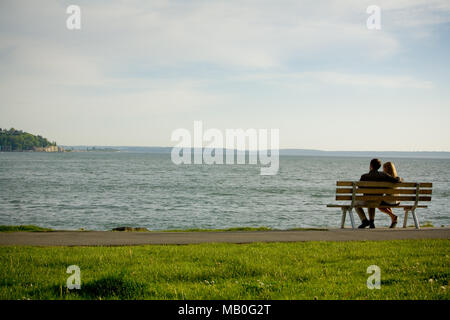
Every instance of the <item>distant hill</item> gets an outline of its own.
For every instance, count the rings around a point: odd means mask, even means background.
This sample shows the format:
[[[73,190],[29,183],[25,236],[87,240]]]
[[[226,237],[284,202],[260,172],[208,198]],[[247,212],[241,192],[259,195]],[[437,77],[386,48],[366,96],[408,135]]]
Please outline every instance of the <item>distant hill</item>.
[[[142,153],[149,153],[170,154],[172,147],[138,147],[128,146],[130,147],[124,146],[92,146],[78,145],[76,146],[64,146],[65,150],[80,151],[99,151],[97,150],[105,151],[109,151],[113,152],[114,151]]]
[[[324,156],[347,157],[368,157],[401,158],[439,158],[450,159],[450,152],[428,151],[324,151],[320,150],[298,149],[280,149],[280,155],[303,156]]]
[[[421,152],[387,151],[328,151],[309,149],[280,149],[278,153],[282,156],[324,156],[331,157],[329,156],[338,157],[365,157],[370,158],[374,157],[387,158],[425,158],[450,159],[450,152],[429,152],[425,151]],[[116,146],[112,147],[108,146],[95,146],[98,148],[113,148],[122,152],[150,153],[163,154],[171,154],[172,147],[145,147],[123,146]],[[66,147],[80,150],[88,148],[88,146],[74,146],[72,147]],[[199,152],[199,150],[195,150],[195,152]]]
[[[35,135],[19,130],[12,128],[8,130],[0,128],[0,151],[38,151],[57,150],[56,142],[50,142],[45,138],[39,135]]]

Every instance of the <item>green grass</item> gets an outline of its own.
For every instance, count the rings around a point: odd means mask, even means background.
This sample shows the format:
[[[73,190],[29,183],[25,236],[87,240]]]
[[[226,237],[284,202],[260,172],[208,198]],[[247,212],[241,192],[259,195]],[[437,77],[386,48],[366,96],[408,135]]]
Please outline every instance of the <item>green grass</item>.
[[[11,225],[0,225],[0,232],[16,232],[20,231],[33,232],[46,232],[53,231],[52,229],[48,228],[44,228],[32,225],[15,225],[17,226]]]
[[[434,227],[434,226],[431,221],[425,221],[419,225],[421,226],[420,227],[425,228],[432,227],[430,228]]]
[[[0,247],[0,299],[445,299],[449,300],[449,240],[403,240],[399,241],[320,242],[231,244],[217,244],[117,247]],[[67,290],[66,285],[67,277],[66,270],[69,265],[78,265],[81,270],[81,290]],[[381,269],[381,290],[369,290],[365,284],[369,275],[365,272],[370,265],[378,265]]]

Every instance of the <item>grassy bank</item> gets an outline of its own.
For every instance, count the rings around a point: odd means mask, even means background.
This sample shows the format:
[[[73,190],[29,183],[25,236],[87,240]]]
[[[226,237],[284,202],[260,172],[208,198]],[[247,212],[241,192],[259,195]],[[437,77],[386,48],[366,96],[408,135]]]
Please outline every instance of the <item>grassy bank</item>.
[[[209,244],[178,246],[94,247],[0,247],[0,299],[307,299],[449,299],[448,285],[450,260],[449,255],[450,242],[446,240],[403,240],[401,241],[352,242],[260,243],[242,245],[228,244]],[[81,290],[66,290],[67,277],[66,267],[77,264],[81,270]],[[381,290],[369,290],[365,284],[369,275],[365,272],[370,264],[381,267]]]
[[[52,229],[48,228],[43,228],[38,226],[32,225],[0,225],[0,232],[48,232],[53,231]]]
[[[239,227],[220,229],[203,229],[199,228],[185,229],[178,229],[156,230],[150,230],[145,228],[133,227],[118,227],[109,231],[128,232],[220,232],[243,231],[267,231],[276,230],[271,228],[262,226],[263,227]],[[49,228],[44,228],[39,226],[31,225],[0,225],[0,232],[41,232],[60,231],[64,230],[56,230]],[[302,228],[290,229],[293,230],[328,230],[326,229]],[[79,229],[74,231],[88,231],[90,230]]]
[[[238,227],[219,229],[203,229],[199,228],[185,229],[178,229],[150,230],[145,228],[135,227],[118,227],[109,231],[128,232],[223,232],[246,231],[275,231],[279,229],[261,226],[263,227]],[[0,225],[0,232],[40,232],[61,231],[65,230],[58,230],[31,225]],[[294,228],[286,230],[290,231],[326,231],[329,229],[323,228]],[[82,228],[77,230],[71,230],[74,231],[89,231]]]

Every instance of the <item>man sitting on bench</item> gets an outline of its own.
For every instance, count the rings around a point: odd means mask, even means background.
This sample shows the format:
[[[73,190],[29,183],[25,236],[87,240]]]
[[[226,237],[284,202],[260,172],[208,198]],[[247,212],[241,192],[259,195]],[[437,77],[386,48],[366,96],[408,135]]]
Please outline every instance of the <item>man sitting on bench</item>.
[[[374,222],[375,214],[375,209],[382,203],[375,201],[355,201],[355,210],[361,220],[362,224],[358,228],[362,229],[368,226],[371,228],[375,228]],[[378,171],[381,166],[381,161],[378,159],[372,159],[370,163],[370,172],[366,174],[362,175],[360,181],[369,181],[386,182],[390,182],[397,183],[403,180],[399,177],[395,177],[395,178],[390,175],[383,172]],[[369,221],[367,218],[364,211],[361,207],[357,206],[364,206],[371,205],[368,209]]]

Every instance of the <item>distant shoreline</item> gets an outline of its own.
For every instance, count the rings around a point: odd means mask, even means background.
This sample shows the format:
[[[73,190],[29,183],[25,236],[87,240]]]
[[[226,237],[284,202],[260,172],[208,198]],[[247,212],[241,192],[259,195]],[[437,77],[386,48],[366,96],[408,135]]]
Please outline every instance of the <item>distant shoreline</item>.
[[[393,158],[404,158],[439,159],[450,159],[450,152],[444,151],[329,151],[310,149],[279,149],[279,156],[320,156],[343,157],[378,157],[382,158],[386,157]],[[123,152],[150,153],[159,154],[170,154],[172,150],[172,147],[145,147],[123,146],[64,146],[65,150],[69,148],[73,151],[82,150],[87,148],[110,149]],[[201,152],[199,149],[194,149],[192,153]],[[248,153],[248,151],[237,150],[238,154],[244,152]],[[254,150],[249,153],[255,152]],[[225,154],[226,149],[224,149]]]
[[[279,156],[298,156],[321,157],[346,157],[369,158],[397,158],[420,159],[450,159],[450,152],[446,151],[330,151],[310,149],[279,149]],[[0,153],[23,152],[46,152],[50,153],[73,152],[98,152],[102,153],[113,152],[144,153],[157,154],[165,154],[170,155],[172,151],[172,147],[141,147],[119,146],[71,146],[63,145],[58,152],[54,151],[22,150],[18,150],[10,151],[0,150]],[[253,154],[258,151],[251,151],[235,150],[237,154],[248,153]],[[201,149],[192,149],[193,154],[201,152]],[[228,149],[224,149],[223,151],[224,155]]]
[[[285,156],[322,157],[339,157],[374,158],[396,158],[419,159],[450,159],[450,152],[426,151],[421,152],[393,151],[329,151],[315,150],[293,149],[279,149],[279,156]],[[86,147],[76,146],[63,146],[64,151],[51,151],[20,150],[8,151],[0,150],[0,153],[120,153],[118,152],[127,153],[157,154],[166,155],[170,155],[171,153],[172,147],[95,147],[95,149],[86,149]],[[236,154],[249,153],[248,151],[235,150]],[[195,150],[191,152],[194,154],[200,152],[199,150]],[[226,152],[224,149],[224,155]]]

